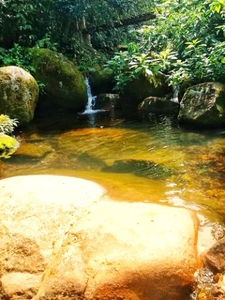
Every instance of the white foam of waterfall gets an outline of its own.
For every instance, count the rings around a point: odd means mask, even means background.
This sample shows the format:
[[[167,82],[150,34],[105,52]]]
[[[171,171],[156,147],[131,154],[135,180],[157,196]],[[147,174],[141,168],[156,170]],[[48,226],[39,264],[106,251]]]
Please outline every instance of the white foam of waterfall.
[[[179,103],[179,97],[178,99],[180,88],[180,86],[178,85],[173,85],[172,87],[173,95],[172,93],[172,98],[170,100],[176,103]]]
[[[93,107],[95,103],[95,99],[96,97],[92,95],[91,88],[90,84],[89,79],[87,76],[85,79],[85,85],[86,87],[88,100],[84,113],[92,113],[93,111]]]
[[[96,96],[93,96],[92,93],[90,84],[89,79],[87,76],[85,79],[85,84],[87,92],[88,101],[84,112],[81,114],[93,114],[95,113],[105,111],[101,109],[94,110],[96,109],[93,109],[93,108],[95,104],[95,102]]]

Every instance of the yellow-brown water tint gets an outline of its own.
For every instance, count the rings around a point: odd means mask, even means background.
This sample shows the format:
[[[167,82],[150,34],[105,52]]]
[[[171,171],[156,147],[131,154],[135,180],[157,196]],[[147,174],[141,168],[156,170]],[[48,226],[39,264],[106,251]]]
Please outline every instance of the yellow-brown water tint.
[[[20,146],[17,150],[14,155],[16,156],[21,155],[19,156],[24,156],[36,158],[40,158],[49,153],[53,150],[52,149],[48,144],[40,143],[28,143],[24,141],[22,141]]]
[[[107,191],[105,197],[109,197],[115,201],[144,202],[157,203],[165,205],[186,207],[197,211],[200,220],[199,241],[199,248],[202,253],[225,233],[225,191],[224,187],[225,179],[225,134],[207,136],[202,133],[188,132],[158,124],[147,128],[139,124],[138,126],[112,127],[99,126],[98,128],[78,128],[53,132],[25,131],[20,134],[22,149],[10,159],[2,161],[2,178],[19,175],[52,174],[78,177],[93,181],[102,185]],[[139,176],[129,173],[117,173],[103,172],[105,166],[112,166],[117,160],[124,161],[128,160],[152,162],[176,171],[164,179],[151,179],[144,176]],[[37,154],[30,156],[30,152]]]
[[[4,170],[4,178],[11,177],[13,171],[14,176],[23,175],[51,174],[55,175],[70,176],[77,177],[93,181],[100,184],[105,187],[107,191],[107,195],[111,198],[117,201],[140,202],[145,202],[158,203],[160,200],[165,198],[165,193],[168,189],[166,186],[164,181],[159,181],[151,180],[143,178],[139,178],[131,174],[120,174],[118,177],[118,174],[104,173],[92,171],[80,171],[64,169],[43,169],[31,168],[29,169],[24,167],[19,170],[6,168]]]
[[[148,138],[148,133],[138,133],[134,130],[125,129],[103,128],[88,128],[84,129],[74,130],[64,133],[58,137],[58,150],[65,151],[69,154],[73,154],[75,150],[79,153],[89,153],[94,157],[104,160],[112,161],[119,158],[124,160],[127,156],[127,155],[139,150],[140,141],[141,143],[144,138]]]
[[[176,128],[161,127],[143,128],[139,125],[138,127],[118,128],[107,127],[89,128],[76,128],[61,132],[49,133],[23,132],[21,144],[25,147],[30,144],[47,150],[39,153],[37,157],[29,157],[30,148],[27,148],[28,154],[23,157],[13,157],[3,163],[2,177],[26,174],[53,174],[74,176],[92,180],[101,184],[107,189],[109,196],[116,200],[157,202],[180,206],[191,205],[200,206],[205,210],[215,219],[215,213],[220,217],[225,215],[225,195],[223,186],[225,158],[225,141],[222,135],[207,138],[201,133],[184,132]],[[162,180],[146,178],[129,173],[117,173],[103,172],[105,166],[111,166],[118,160],[131,160],[138,161],[147,161],[164,166],[175,171],[172,175]]]

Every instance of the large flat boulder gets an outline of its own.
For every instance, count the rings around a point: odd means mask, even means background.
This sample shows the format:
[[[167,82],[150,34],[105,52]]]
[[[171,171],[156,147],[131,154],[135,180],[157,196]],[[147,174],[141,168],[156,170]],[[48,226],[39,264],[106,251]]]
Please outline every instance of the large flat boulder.
[[[72,299],[99,300],[159,300],[163,299],[172,300],[188,299],[194,273],[198,267],[197,245],[198,219],[192,211],[181,208],[176,208],[146,203],[138,203],[118,202],[110,200],[105,195],[106,191],[100,186],[92,182],[76,178],[59,176],[42,175],[20,176],[0,180],[0,204],[1,210],[0,237],[0,293],[3,299],[28,299],[39,300]]]

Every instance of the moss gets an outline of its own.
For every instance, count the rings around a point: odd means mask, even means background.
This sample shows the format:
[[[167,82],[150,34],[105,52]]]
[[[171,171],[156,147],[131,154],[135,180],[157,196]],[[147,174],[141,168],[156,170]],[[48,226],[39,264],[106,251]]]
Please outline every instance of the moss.
[[[32,57],[32,61],[31,63],[34,69],[33,76],[40,82],[44,84],[44,88],[48,96],[55,102],[60,106],[70,108],[78,109],[82,109],[86,106],[87,98],[86,89],[83,76],[73,63],[66,58],[66,57],[59,53],[54,52],[48,49],[31,48],[29,51]]]
[[[217,84],[216,87],[218,93],[218,97],[216,102],[216,106],[222,118],[223,117],[225,120],[225,85],[223,84],[224,85],[220,84]]]
[[[160,78],[156,78],[156,81],[157,85],[152,82],[151,82],[145,77],[143,76],[138,79],[135,79],[128,83],[124,89],[124,90],[121,96],[123,100],[127,100],[132,103],[137,104],[138,104],[146,98],[150,96],[161,97],[165,97],[169,92],[170,91],[168,85],[165,83],[165,79]]]
[[[101,69],[97,70],[96,68],[96,70],[92,72],[89,74],[92,91],[94,95],[97,95],[103,93],[112,93],[115,84],[114,83],[113,74],[112,70],[108,69]]]
[[[3,159],[10,158],[12,154],[16,151],[19,145],[18,141],[14,138],[2,133],[0,133],[0,158],[5,158]]]
[[[188,88],[181,102],[181,107],[180,112],[178,117],[180,122],[195,125],[201,127],[211,128],[224,127],[225,125],[225,85],[220,83],[212,82],[202,83]]]
[[[0,70],[0,113],[8,115],[12,118],[16,118],[21,125],[28,123],[33,119],[39,93],[39,89],[36,80],[26,71],[18,67],[14,66],[10,66],[6,67],[1,67]]]

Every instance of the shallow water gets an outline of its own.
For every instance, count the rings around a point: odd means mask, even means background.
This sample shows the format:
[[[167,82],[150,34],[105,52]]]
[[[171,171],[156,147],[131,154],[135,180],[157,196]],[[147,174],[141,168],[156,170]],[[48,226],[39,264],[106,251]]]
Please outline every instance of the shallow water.
[[[3,162],[2,178],[18,175],[33,174],[53,174],[75,176],[95,181],[101,184],[107,189],[109,196],[117,201],[138,201],[165,204],[175,206],[188,207],[198,212],[201,221],[200,236],[200,251],[208,247],[217,239],[224,235],[225,208],[225,193],[224,189],[225,173],[225,132],[221,130],[215,131],[192,131],[181,128],[166,118],[149,122],[137,121],[130,121],[110,115],[99,114],[79,115],[71,113],[67,115],[57,115],[52,118],[38,118],[26,128],[20,130],[15,134],[20,141],[21,146],[13,157]]]

